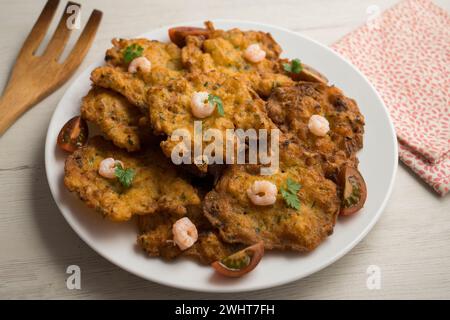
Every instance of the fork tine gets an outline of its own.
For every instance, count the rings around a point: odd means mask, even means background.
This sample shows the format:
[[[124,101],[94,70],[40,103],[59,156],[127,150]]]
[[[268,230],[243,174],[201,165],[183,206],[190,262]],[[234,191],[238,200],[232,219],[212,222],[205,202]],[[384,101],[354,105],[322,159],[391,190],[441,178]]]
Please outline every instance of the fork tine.
[[[67,27],[67,21],[73,13],[67,12],[69,7],[75,5],[81,8],[79,4],[69,1],[66,6],[63,14],[53,35],[43,55],[44,56],[50,56],[57,61],[63,51],[72,31],[72,30]]]
[[[23,45],[19,55],[26,54],[32,54],[36,51],[45,35],[59,4],[59,0],[48,0],[39,17],[35,23],[33,27],[25,41]]]
[[[66,69],[69,73],[77,67],[81,62],[84,58],[88,51],[94,38],[102,18],[102,12],[98,10],[94,10],[90,16],[90,17],[74,47],[67,58],[63,64]]]

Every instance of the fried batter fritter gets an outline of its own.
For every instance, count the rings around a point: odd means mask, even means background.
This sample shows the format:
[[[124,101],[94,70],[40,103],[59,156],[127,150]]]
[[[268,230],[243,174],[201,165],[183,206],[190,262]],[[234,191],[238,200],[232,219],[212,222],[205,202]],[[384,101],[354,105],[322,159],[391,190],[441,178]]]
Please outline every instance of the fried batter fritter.
[[[92,122],[98,126],[102,132],[109,139],[117,146],[125,149],[130,152],[140,150],[141,146],[141,139],[145,139],[150,133],[147,117],[142,114],[136,107],[132,105],[122,96],[114,91],[97,87],[93,87],[83,99],[81,109],[81,115],[84,119]]]
[[[166,86],[155,86],[149,89],[148,99],[150,114],[150,121],[156,134],[168,136],[161,144],[163,151],[169,158],[177,141],[171,141],[171,135],[177,129],[187,129],[194,138],[194,120],[202,120],[203,130],[212,129],[219,129],[225,138],[225,129],[270,129],[275,127],[265,112],[265,102],[259,98],[255,92],[244,85],[236,78],[212,71],[207,73],[192,73],[178,79],[171,81]],[[205,91],[219,97],[223,104],[224,116],[220,115],[217,107],[212,115],[203,119],[197,119],[192,113],[192,105],[191,100],[194,92]],[[208,145],[209,141],[203,144]]]
[[[109,66],[102,66],[93,70],[91,74],[91,80],[94,85],[108,89],[110,89],[121,94],[133,105],[137,106],[144,115],[147,111],[146,94],[148,88],[146,84],[134,74],[128,73],[121,70],[122,69]]]
[[[204,212],[209,221],[220,231],[220,235],[226,242],[250,244],[263,240],[266,249],[286,249],[304,252],[312,251],[332,232],[337,216],[340,202],[338,198],[335,184],[321,175],[317,170],[304,163],[302,149],[296,144],[286,140],[280,144],[280,167],[278,173],[268,176],[261,176],[259,169],[249,165],[233,165],[228,167],[220,179],[214,190],[207,194],[205,199]],[[275,184],[280,192],[280,187],[285,187],[288,177],[302,186],[297,195],[301,203],[299,211],[288,206],[279,192],[275,204],[268,206],[258,206],[253,204],[248,197],[246,190],[257,180],[266,180]]]
[[[143,152],[130,154],[116,147],[110,142],[98,136],[89,140],[88,144],[70,155],[66,161],[64,183],[70,191],[75,192],[90,207],[94,208],[108,218],[115,221],[123,221],[128,220],[134,215],[141,215],[150,214],[160,211],[167,211],[181,216],[186,213],[186,206],[200,204],[200,199],[196,190],[185,180],[178,176],[175,168],[162,154],[158,149],[149,148]],[[99,175],[98,171],[100,162],[109,156],[124,163],[125,168],[132,168],[135,172],[135,177],[130,188],[125,188],[115,179],[107,179]]]
[[[173,241],[172,226],[180,217],[164,212],[160,214],[143,216],[138,217],[138,223],[140,234],[137,240],[138,244],[151,256],[159,256],[165,259],[173,259],[181,255],[193,257],[195,259],[204,264],[209,264],[215,261],[220,260],[239,250],[242,246],[235,244],[224,243],[218,236],[216,230],[215,232],[209,222],[203,215],[201,206],[189,206],[186,216],[196,225],[199,236],[197,241],[192,247],[182,252]]]
[[[112,41],[113,47],[107,50],[105,57],[105,61],[110,65],[123,68],[125,71],[129,64],[124,59],[124,50],[128,47],[135,45],[143,48],[143,52],[142,55],[152,62],[152,67],[155,66],[172,70],[182,70],[181,57],[181,51],[177,46],[171,43],[165,43],[155,40],[150,40],[142,38],[136,39],[113,39]]]
[[[212,70],[232,76],[239,77],[243,83],[247,83],[262,96],[267,97],[271,92],[273,88],[282,85],[290,85],[294,82],[283,72],[280,61],[279,56],[282,50],[269,33],[258,31],[243,31],[237,28],[225,31],[214,29],[211,22],[205,23],[211,32],[207,39],[200,37],[188,36],[186,40],[186,46],[182,48],[182,60],[185,66],[192,72],[208,72]],[[252,44],[259,44],[262,50],[266,51],[266,58],[262,61],[258,63],[252,63],[244,58],[245,49]]]
[[[309,153],[311,162],[319,162],[322,166],[326,176],[336,181],[337,176],[341,168],[345,166],[357,167],[358,163],[355,153],[363,147],[364,119],[355,101],[343,95],[342,91],[335,87],[320,83],[300,82],[293,86],[276,88],[270,98],[267,105],[268,115],[282,131],[289,135],[305,149],[305,153]],[[309,131],[308,126],[309,118],[314,114],[322,115],[329,121],[330,127],[329,133],[323,137],[316,136]]]
[[[147,113],[146,96],[147,89],[151,86],[157,84],[163,84],[170,80],[178,77],[182,75],[184,71],[181,61],[181,50],[175,45],[171,43],[164,43],[157,41],[152,41],[145,39],[132,39],[128,40],[124,39],[116,40],[113,40],[113,48],[109,49],[106,54],[105,59],[108,65],[96,68],[91,74],[91,80],[95,85],[113,90],[120,93],[124,96],[133,104],[141,108],[142,113]],[[124,50],[134,44],[143,48],[142,56],[146,57],[152,64],[152,68],[150,73],[143,73],[139,71],[134,74],[127,72],[128,64],[124,59]]]

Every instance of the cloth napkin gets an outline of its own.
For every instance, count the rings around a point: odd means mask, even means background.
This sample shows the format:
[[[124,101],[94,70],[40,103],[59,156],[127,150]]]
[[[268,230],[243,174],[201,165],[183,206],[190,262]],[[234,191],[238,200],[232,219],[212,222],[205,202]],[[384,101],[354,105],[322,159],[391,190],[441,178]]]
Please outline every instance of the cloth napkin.
[[[363,72],[377,89],[389,110],[395,127],[399,144],[399,158],[438,193],[444,196],[449,190],[450,182],[450,17],[448,13],[428,0],[404,0],[376,17],[369,19],[365,25],[350,33],[332,45],[332,48],[344,56]]]

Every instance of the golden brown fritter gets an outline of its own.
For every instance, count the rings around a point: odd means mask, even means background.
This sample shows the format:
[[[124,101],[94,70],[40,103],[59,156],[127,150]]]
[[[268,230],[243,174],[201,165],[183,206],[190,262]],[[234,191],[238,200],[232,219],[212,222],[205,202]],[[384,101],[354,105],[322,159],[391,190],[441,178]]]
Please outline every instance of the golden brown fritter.
[[[179,142],[170,140],[172,133],[177,129],[187,129],[194,138],[194,120],[202,121],[203,131],[210,129],[219,129],[225,138],[225,129],[270,129],[275,127],[265,112],[265,102],[259,98],[255,92],[244,85],[236,78],[212,71],[207,73],[192,73],[178,79],[171,81],[166,86],[155,86],[149,89],[148,98],[151,124],[155,133],[159,135],[166,135],[167,139],[160,144],[164,152],[169,158],[174,147]],[[224,116],[219,115],[217,106],[212,115],[203,119],[196,118],[192,113],[192,105],[191,100],[194,92],[205,91],[219,97],[223,104]],[[203,146],[208,145],[211,141],[206,141]]]
[[[165,43],[155,40],[150,40],[142,38],[135,39],[113,39],[112,41],[113,47],[106,51],[105,60],[111,66],[122,67],[125,71],[129,65],[124,59],[124,52],[126,48],[135,45],[143,48],[142,56],[146,57],[152,64],[152,67],[159,67],[174,70],[182,70],[181,59],[181,51],[177,46],[171,43]]]
[[[342,91],[335,87],[320,83],[300,82],[294,86],[276,88],[270,98],[267,105],[268,115],[283,132],[291,136],[310,156],[309,161],[320,163],[327,177],[336,181],[337,174],[343,166],[350,166],[357,167],[358,162],[355,153],[363,147],[364,119],[355,101],[343,95]],[[330,127],[329,133],[323,137],[316,136],[309,131],[308,126],[309,118],[315,114],[322,115],[329,121]]]
[[[180,217],[164,212],[160,214],[143,216],[138,217],[139,235],[137,241],[140,247],[151,256],[159,256],[165,259],[173,259],[181,255],[192,257],[201,263],[205,264],[209,264],[217,260],[220,260],[241,249],[240,245],[224,243],[218,236],[216,230],[215,232],[209,222],[203,215],[201,206],[189,206],[186,216],[196,225],[199,236],[197,241],[192,247],[182,252],[173,241],[172,226]]]
[[[110,66],[102,66],[93,70],[91,74],[91,80],[94,85],[97,86],[112,90],[122,95],[133,105],[137,106],[144,115],[147,111],[146,94],[148,88],[146,84],[134,74],[129,73],[117,68]]]
[[[186,213],[186,206],[199,204],[200,200],[196,191],[189,183],[178,175],[175,168],[162,154],[158,149],[149,148],[143,152],[130,154],[116,147],[110,142],[98,136],[89,140],[87,145],[76,151],[66,159],[64,183],[69,190],[76,193],[88,206],[94,208],[108,218],[115,221],[123,221],[128,220],[134,215],[141,215],[150,214],[160,211],[167,211],[181,216]],[[131,187],[127,188],[123,187],[117,179],[107,179],[99,175],[98,171],[101,160],[111,157],[122,162],[126,168],[131,168],[136,172]]]
[[[232,243],[236,242],[250,245],[263,240],[266,249],[278,249],[308,252],[317,247],[333,230],[339,208],[339,202],[335,184],[329,180],[325,179],[318,171],[304,163],[302,150],[296,144],[286,140],[280,144],[280,167],[277,173],[267,176],[261,176],[259,169],[249,165],[233,165],[228,167],[216,186],[205,198],[204,212],[212,225],[219,229],[221,237],[227,242]],[[253,204],[248,197],[246,191],[256,180],[266,180],[275,184],[279,190],[275,204],[268,206],[258,206]],[[297,194],[300,201],[300,210],[289,208],[280,193],[280,188],[285,187],[288,178],[300,184],[301,188]]]
[[[274,87],[293,84],[293,81],[286,75],[282,69],[279,57],[282,50],[269,33],[258,31],[243,31],[237,28],[225,31],[214,29],[211,23],[206,23],[211,32],[208,39],[192,36],[188,36],[186,40],[186,46],[182,48],[182,60],[185,66],[192,72],[208,72],[212,70],[232,76],[239,77],[243,83],[247,83],[262,96],[268,96]],[[266,52],[266,58],[262,61],[258,63],[254,63],[250,62],[244,58],[244,53],[247,47],[253,44],[259,44],[260,48]]]
[[[141,108],[142,112],[147,114],[146,95],[148,87],[157,84],[163,84],[170,80],[178,77],[182,75],[184,71],[181,61],[181,50],[175,45],[171,43],[164,43],[157,41],[152,41],[145,39],[132,39],[128,40],[124,39],[116,39],[112,41],[114,46],[106,52],[105,58],[107,65],[94,69],[91,75],[91,79],[94,84],[101,87],[108,88],[120,93],[124,96],[133,104]],[[124,61],[124,52],[126,48],[133,45],[137,45],[143,48],[142,56],[146,57],[152,64],[151,72],[145,74],[139,70],[134,74],[127,72],[129,62]]]
[[[135,106],[131,104],[122,96],[114,91],[98,87],[94,87],[89,92],[82,100],[81,111],[81,116],[85,119],[97,125],[105,136],[113,142],[117,146],[125,149],[130,152],[140,150],[141,146],[141,140],[150,134],[147,117],[142,114]]]

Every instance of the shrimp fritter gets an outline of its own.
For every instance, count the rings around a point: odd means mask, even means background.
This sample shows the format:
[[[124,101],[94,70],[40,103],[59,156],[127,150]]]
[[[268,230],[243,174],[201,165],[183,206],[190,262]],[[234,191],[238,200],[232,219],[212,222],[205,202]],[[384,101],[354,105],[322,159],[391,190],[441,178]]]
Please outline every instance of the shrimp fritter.
[[[327,177],[335,181],[340,170],[345,166],[357,167],[358,163],[355,153],[363,147],[364,119],[355,101],[345,96],[340,89],[320,83],[306,82],[300,82],[293,86],[276,88],[270,97],[267,106],[268,115],[283,132],[291,136],[294,141],[300,145],[310,157],[309,161],[320,163]],[[326,136],[320,137],[312,134],[308,128],[308,122],[311,116],[316,114],[323,116],[329,121],[330,131]]]
[[[85,119],[97,125],[105,136],[113,142],[117,146],[125,149],[130,152],[140,150],[141,146],[141,139],[145,139],[150,132],[147,117],[142,114],[135,106],[131,104],[122,96],[114,91],[97,87],[93,87],[83,99],[81,109],[81,116]]]
[[[242,82],[250,86],[262,96],[268,96],[274,87],[285,85],[293,84],[293,82],[283,71],[279,57],[282,50],[269,33],[258,31],[243,31],[236,28],[229,30],[215,30],[211,22],[207,22],[206,25],[210,32],[208,38],[192,36],[187,36],[186,40],[186,44],[182,49],[182,63],[192,72],[208,72],[214,70],[232,76],[239,77]],[[245,49],[253,44],[258,44],[262,50],[266,51],[266,57],[261,62],[255,63],[248,61],[245,57]]]
[[[220,235],[226,242],[235,243],[253,244],[263,240],[266,249],[272,249],[293,250],[303,252],[313,251],[328,235],[332,234],[340,205],[335,184],[321,175],[317,170],[305,164],[302,149],[296,144],[286,140],[280,144],[280,168],[276,174],[265,176],[259,175],[259,168],[249,165],[233,165],[228,167],[213,190],[205,198],[204,213],[213,226],[219,229]],[[278,190],[277,198],[273,205],[265,206],[257,206],[251,202],[246,192],[256,180],[266,180],[276,185]],[[285,188],[288,178],[302,185],[297,194],[301,207],[297,210],[288,206],[280,192],[280,188]]]
[[[170,80],[178,77],[182,75],[184,71],[181,61],[181,50],[175,45],[171,43],[164,43],[157,41],[152,41],[145,39],[116,39],[112,41],[113,47],[107,50],[105,58],[107,65],[96,68],[91,74],[91,79],[94,84],[101,87],[111,89],[123,95],[133,104],[139,107],[143,113],[147,114],[146,93],[149,87],[156,84],[163,84]],[[129,64],[124,58],[125,51],[133,45],[142,48],[142,56],[147,58],[152,63],[151,72],[143,73],[139,69],[137,73],[129,73],[127,69]]]
[[[194,223],[198,231],[198,239],[193,246],[184,251],[180,250],[178,246],[173,242],[172,226],[180,217],[164,212],[158,215],[138,216],[139,235],[137,241],[140,247],[151,256],[159,256],[165,259],[170,260],[182,255],[192,257],[201,263],[205,264],[209,264],[215,261],[220,260],[228,256],[232,253],[240,250],[242,246],[238,244],[231,244],[223,242],[218,236],[216,230],[214,230],[209,222],[203,215],[201,206],[192,206],[188,208],[186,216]]]
[[[252,129],[256,130],[261,129],[269,130],[275,127],[265,112],[265,103],[252,89],[245,86],[235,77],[226,76],[220,73],[212,71],[207,73],[193,73],[172,81],[165,86],[155,86],[149,89],[148,97],[150,120],[155,134],[168,136],[166,140],[160,144],[166,156],[170,157],[174,147],[180,142],[171,140],[172,133],[178,129],[187,129],[192,137],[194,137],[194,121],[201,120],[203,130],[216,129],[221,131],[222,137],[226,136],[226,129]],[[203,119],[197,119],[192,112],[192,97],[195,92],[205,91],[212,95],[220,98],[223,106],[222,116],[217,105],[214,112],[208,117]],[[211,142],[204,142],[205,147]]]
[[[124,53],[127,48],[134,46],[140,47],[143,49],[142,56],[147,58],[152,64],[152,68],[157,67],[172,70],[182,70],[181,57],[181,51],[177,46],[171,43],[166,43],[155,40],[150,40],[142,38],[136,39],[113,39],[112,41],[113,47],[106,51],[105,60],[109,65],[120,67],[124,70],[127,69],[129,62],[125,61],[124,57]]]
[[[151,147],[138,153],[130,154],[116,147],[110,142],[99,136],[89,140],[87,145],[76,151],[67,158],[65,165],[65,172],[64,183],[69,190],[76,193],[88,206],[94,208],[105,216],[114,221],[127,221],[134,215],[141,215],[152,214],[159,211],[167,211],[181,216],[186,214],[186,206],[200,204],[200,199],[196,190],[185,180],[178,175],[176,169],[160,151]],[[125,168],[132,168],[135,172],[135,176],[131,186],[127,189],[116,179],[107,179],[99,175],[98,171],[100,162],[109,157],[122,161]]]

